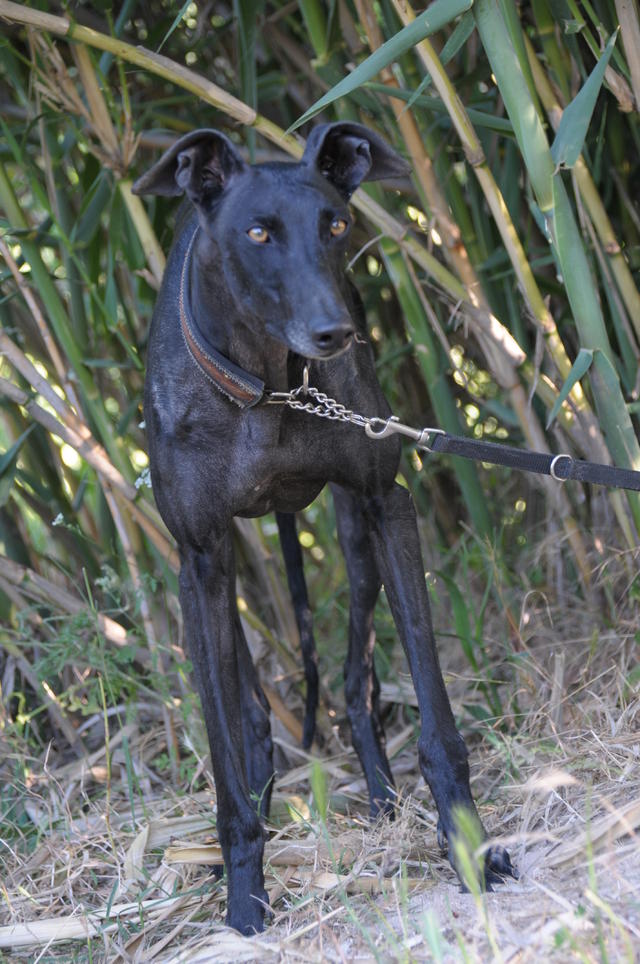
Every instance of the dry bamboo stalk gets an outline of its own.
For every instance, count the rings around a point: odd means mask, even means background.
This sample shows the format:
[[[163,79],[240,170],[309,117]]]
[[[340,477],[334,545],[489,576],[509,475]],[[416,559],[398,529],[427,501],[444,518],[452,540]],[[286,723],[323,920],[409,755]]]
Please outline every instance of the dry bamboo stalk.
[[[103,489],[106,500],[123,548],[125,558],[134,587],[137,593],[146,637],[151,655],[154,668],[160,675],[165,675],[162,654],[159,648],[151,612],[131,538],[130,529],[122,513],[116,496],[109,485],[105,484]],[[169,709],[163,699],[162,710],[167,747],[174,784],[178,785],[178,765],[179,752],[173,719]]]
[[[121,154],[121,145],[112,123],[110,115],[99,87],[87,48],[82,45],[74,45],[72,50],[87,104],[92,126],[104,148],[116,158]]]
[[[106,150],[114,159],[115,169],[121,174],[127,169],[130,159],[135,151],[136,143],[127,125],[128,140],[123,147],[113,125],[86,46],[76,43],[72,48],[89,106],[92,128]],[[161,282],[165,265],[165,258],[141,199],[131,194],[131,181],[119,178],[119,188],[126,207],[138,234],[141,244],[149,263],[149,267],[157,286]]]
[[[424,39],[415,48],[447,110],[460,139],[465,154],[478,180],[512,264],[524,298],[533,319],[539,326],[544,335],[546,348],[561,377],[567,379],[571,365],[554,320],[545,304],[501,192],[485,158],[481,143],[469,118],[465,108],[441,63],[432,44],[428,39]],[[396,12],[404,26],[412,22],[415,16],[408,0],[392,0]],[[580,385],[576,384],[572,390],[571,397],[578,411],[588,410],[589,406]]]
[[[635,799],[618,808],[611,808],[610,812],[597,820],[590,821],[586,828],[568,840],[564,839],[561,844],[545,856],[545,865],[549,867],[557,867],[570,862],[578,858],[585,859],[590,847],[596,849],[602,846],[604,842],[627,834],[634,835],[640,826],[640,801]]]
[[[129,484],[103,453],[102,449],[93,439],[84,437],[78,432],[63,423],[36,403],[31,395],[4,378],[0,378],[0,393],[25,409],[32,418],[41,424],[50,432],[60,438],[81,454],[90,465],[129,500],[136,499],[136,488]]]
[[[636,111],[640,111],[640,26],[637,0],[615,0],[615,5],[621,30],[621,35],[626,57],[630,72]]]
[[[240,123],[253,127],[269,140],[297,159],[303,154],[303,143],[284,132],[279,126],[259,115],[251,108],[193,71],[164,57],[128,44],[94,30],[71,23],[67,18],[44,14],[8,0],[0,0],[0,18],[39,27],[57,35],[108,51],[186,89]],[[408,229],[363,192],[357,192],[352,199],[354,206],[368,217],[380,230],[406,248],[413,259],[445,289],[454,300],[466,302],[466,290],[455,277],[414,238],[405,238]]]
[[[283,724],[299,745],[302,743],[302,725],[292,712],[288,709],[274,689],[262,681],[262,686],[272,711]]]
[[[58,606],[66,612],[75,614],[86,611],[86,603],[28,567],[15,562],[4,555],[0,553],[0,574],[8,583],[19,588],[21,592],[30,597],[40,601],[45,600]],[[125,628],[111,618],[99,613],[95,613],[96,619],[99,630],[108,641],[119,647],[126,645],[127,641],[127,634]]]
[[[82,739],[62,711],[56,696],[51,687],[40,681],[27,659],[20,652],[19,647],[9,640],[4,633],[0,633],[0,647],[13,657],[21,674],[28,682],[34,692],[42,698],[52,723],[65,737],[70,746],[80,755],[84,756],[86,752]],[[20,592],[7,580],[0,577],[0,588],[19,608],[24,610],[26,601]]]
[[[479,308],[482,312],[490,313],[479,279],[472,265],[462,239],[459,227],[451,217],[446,199],[436,177],[431,160],[425,150],[419,129],[411,112],[395,98],[390,98],[391,106],[412,163],[413,170],[425,196],[433,217],[443,238],[443,249],[445,257],[460,280],[466,291],[465,301]],[[372,7],[366,0],[355,0],[355,5],[361,22],[364,26],[371,52],[375,52],[383,43],[384,39]],[[399,86],[391,70],[388,66],[380,72],[382,82],[395,89]]]
[[[70,409],[64,406],[64,417],[69,418],[70,424],[65,424],[40,406],[28,393],[4,378],[0,378],[0,393],[24,408],[34,420],[75,449],[101,476],[128,500],[130,510],[140,525],[159,551],[175,570],[177,563],[175,549],[154,507],[144,501],[136,502],[137,489],[128,483],[110,461],[105,451],[94,439],[89,430]],[[25,372],[33,370],[43,397],[55,396],[57,406],[62,405],[61,401],[33,367],[23,354],[3,333],[0,342],[6,353],[7,357],[11,356]]]
[[[79,435],[90,440],[92,436],[86,425],[54,390],[49,381],[37,371],[35,367],[23,352],[4,331],[0,331],[0,355],[4,356],[11,364],[48,403],[68,427]],[[106,452],[95,442],[97,450],[98,448],[107,460]]]
[[[64,363],[44,317],[24,277],[21,273],[5,241],[0,237],[0,251],[32,315],[50,358],[56,371],[60,384],[64,386],[66,394],[77,408],[77,398],[73,389],[67,378],[67,374]]]
[[[179,895],[175,897],[143,900],[120,904],[114,904],[110,907],[87,911],[82,917],[75,913],[64,917],[54,917],[0,927],[0,948],[29,947],[76,939],[85,940],[89,937],[101,935],[119,928],[118,918],[137,918],[142,912],[150,912],[157,908],[164,912],[168,906],[183,908],[188,904],[200,905],[203,899],[198,895],[189,896]]]
[[[162,280],[166,261],[164,253],[159,243],[144,206],[140,198],[131,193],[131,182],[128,178],[119,181],[119,189],[137,233],[144,252],[147,258],[150,270],[155,282],[159,286]]]
[[[447,205],[435,178],[414,119],[396,100],[392,100],[394,113],[412,160],[415,171],[432,208],[432,212],[445,237],[444,252],[465,288],[467,301],[478,309],[474,316],[480,315],[493,321],[494,316],[486,299],[479,279],[465,249],[458,227],[453,224],[448,214]],[[527,443],[533,448],[545,452],[550,452],[544,433],[530,408],[515,365],[494,344],[486,329],[475,334],[489,360],[496,379],[509,394]],[[586,561],[587,553],[579,528],[572,515],[571,504],[565,492],[550,478],[541,477],[538,481],[563,523],[586,590],[590,585],[591,577]],[[372,8],[362,0],[354,0],[360,19],[364,26],[372,53],[382,45],[383,38]],[[401,8],[408,24],[413,18],[406,5],[394,0],[394,7]],[[538,291],[538,297],[543,313],[555,330],[555,326]],[[386,82],[397,85],[388,67],[382,74]],[[483,157],[479,141],[476,142],[474,154]],[[435,53],[429,44],[432,60],[437,61]],[[496,325],[501,331],[504,327],[496,318]],[[418,283],[416,291],[422,296],[422,289]],[[520,352],[520,363],[524,362],[524,354]],[[457,98],[460,110],[464,112],[461,102]],[[522,248],[522,260],[527,263]],[[570,366],[566,359],[567,374]]]

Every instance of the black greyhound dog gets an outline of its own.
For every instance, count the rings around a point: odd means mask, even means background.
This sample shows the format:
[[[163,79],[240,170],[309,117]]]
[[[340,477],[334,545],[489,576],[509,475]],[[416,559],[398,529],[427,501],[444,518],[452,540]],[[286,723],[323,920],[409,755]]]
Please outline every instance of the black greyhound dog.
[[[217,825],[228,877],[228,924],[245,934],[262,930],[267,903],[262,866],[264,839],[261,816],[267,814],[273,773],[268,703],[261,689],[237,612],[231,523],[234,516],[257,517],[275,509],[281,527],[290,582],[303,594],[293,514],[308,505],[329,482],[351,589],[348,653],[345,668],[345,694],[354,745],[366,776],[372,812],[393,811],[394,783],[385,753],[373,656],[373,610],[383,583],[407,657],[420,710],[419,765],[434,797],[455,870],[456,807],[462,809],[485,837],[470,791],[466,746],[456,729],[436,653],[414,509],[408,492],[395,482],[400,450],[397,436],[371,441],[359,426],[342,424],[269,402],[302,382],[306,364],[308,381],[349,408],[385,420],[390,412],[377,380],[361,302],[345,273],[345,254],[351,221],[347,201],[362,181],[406,175],[407,166],[378,135],[356,123],[337,123],[314,128],[300,162],[247,165],[232,143],[216,130],[199,130],[181,138],[134,186],[135,194],[187,195],[193,206],[174,241],[152,322],[145,394],[145,412],[153,489],[161,515],[178,544],[181,562],[180,599],[189,649],[207,728],[218,803]],[[507,851],[491,846],[484,855],[484,886],[514,873]]]

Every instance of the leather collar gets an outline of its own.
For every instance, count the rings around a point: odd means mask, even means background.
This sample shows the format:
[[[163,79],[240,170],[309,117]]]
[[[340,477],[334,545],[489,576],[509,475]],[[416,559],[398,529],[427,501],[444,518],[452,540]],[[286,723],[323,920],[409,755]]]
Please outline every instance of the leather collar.
[[[264,382],[244,370],[226,358],[208,343],[198,328],[191,310],[189,283],[189,270],[194,242],[199,229],[196,225],[188,245],[181,273],[179,293],[179,309],[182,334],[189,354],[208,380],[222,393],[241,408],[250,408],[262,400],[265,390]]]

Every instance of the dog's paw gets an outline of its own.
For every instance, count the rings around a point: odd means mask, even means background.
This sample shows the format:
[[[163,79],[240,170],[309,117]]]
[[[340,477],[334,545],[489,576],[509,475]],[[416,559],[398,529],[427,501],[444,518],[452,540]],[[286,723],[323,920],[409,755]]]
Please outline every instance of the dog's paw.
[[[506,877],[510,877],[514,879],[519,879],[519,872],[512,862],[508,851],[502,846],[495,845],[489,847],[485,855],[485,880],[488,890],[491,883],[503,883]]]
[[[463,844],[462,851],[458,851],[454,836],[450,840],[440,819],[437,828],[437,842],[442,851],[448,850],[449,861],[460,882],[462,891],[467,893],[473,890],[492,892],[495,885],[502,884],[509,877],[517,880],[519,876],[518,870],[513,864],[507,850],[499,845],[490,845],[483,854],[476,858],[467,845]],[[478,819],[478,828],[484,837],[484,831]]]
[[[265,925],[271,921],[273,915],[269,906],[268,895],[263,889],[260,895],[250,895],[249,899],[242,902],[232,902],[228,909],[225,923],[236,930],[245,937],[261,933]]]

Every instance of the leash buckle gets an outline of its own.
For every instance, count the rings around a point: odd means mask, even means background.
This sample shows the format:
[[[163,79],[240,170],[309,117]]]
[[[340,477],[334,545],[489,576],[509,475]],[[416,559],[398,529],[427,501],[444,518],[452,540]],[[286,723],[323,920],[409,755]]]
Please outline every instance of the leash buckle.
[[[447,434],[444,430],[436,428],[427,427],[421,430],[420,437],[417,443],[418,447],[429,453],[433,452],[430,442],[430,437],[439,435],[443,436]]]
[[[550,476],[556,481],[562,483],[568,481],[569,475],[565,478],[558,476],[556,466],[560,459],[568,459],[571,465],[573,465],[573,458],[568,454],[562,453],[555,456],[552,460],[549,469]]]

